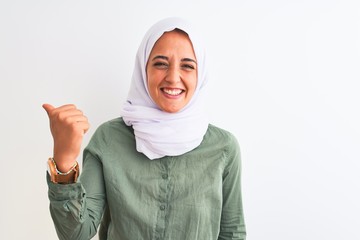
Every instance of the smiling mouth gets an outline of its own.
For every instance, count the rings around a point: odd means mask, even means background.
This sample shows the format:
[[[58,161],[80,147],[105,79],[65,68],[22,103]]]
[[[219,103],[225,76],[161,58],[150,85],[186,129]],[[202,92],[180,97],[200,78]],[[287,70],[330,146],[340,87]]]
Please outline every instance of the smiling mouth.
[[[185,91],[181,89],[175,89],[161,88],[162,91],[167,94],[173,96],[177,96],[183,93]]]

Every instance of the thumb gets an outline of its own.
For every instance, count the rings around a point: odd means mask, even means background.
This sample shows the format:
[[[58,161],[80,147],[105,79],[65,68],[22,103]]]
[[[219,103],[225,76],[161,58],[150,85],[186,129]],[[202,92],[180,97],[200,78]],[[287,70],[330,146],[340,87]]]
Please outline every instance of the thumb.
[[[50,113],[55,107],[49,104],[43,104],[42,107],[44,108],[48,115],[50,115]]]

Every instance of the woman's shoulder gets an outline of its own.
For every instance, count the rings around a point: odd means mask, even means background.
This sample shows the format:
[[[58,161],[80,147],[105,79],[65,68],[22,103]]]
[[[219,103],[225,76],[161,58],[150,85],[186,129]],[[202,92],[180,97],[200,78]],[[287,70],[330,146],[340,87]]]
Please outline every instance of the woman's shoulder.
[[[99,128],[117,127],[126,126],[125,122],[123,121],[122,117],[117,117],[106,121],[101,124],[100,124]]]
[[[122,117],[118,117],[106,121],[102,123],[98,126],[97,131],[108,131],[109,129],[114,130],[114,129],[121,130],[127,130],[132,127],[127,126],[123,120]]]
[[[208,129],[204,137],[202,144],[203,146],[207,146],[211,149],[213,149],[219,151],[223,151],[227,154],[231,154],[239,151],[240,147],[237,139],[235,135],[231,132],[230,131],[215,125],[211,124],[209,124]]]
[[[230,131],[212,124],[209,124],[208,130],[205,136],[204,140],[209,144],[216,148],[218,151],[223,150],[227,159],[226,164],[228,167],[234,164],[240,165],[240,146],[236,136],[231,132]]]
[[[205,135],[205,138],[212,139],[216,141],[219,141],[228,143],[232,142],[237,144],[237,140],[234,134],[228,130],[225,129],[221,127],[217,126],[213,124],[209,124],[208,129]]]
[[[100,137],[104,139],[110,139],[116,136],[122,136],[126,135],[133,136],[133,130],[131,126],[127,126],[123,120],[122,117],[117,117],[104,122],[99,125],[96,130],[93,136],[93,138]]]

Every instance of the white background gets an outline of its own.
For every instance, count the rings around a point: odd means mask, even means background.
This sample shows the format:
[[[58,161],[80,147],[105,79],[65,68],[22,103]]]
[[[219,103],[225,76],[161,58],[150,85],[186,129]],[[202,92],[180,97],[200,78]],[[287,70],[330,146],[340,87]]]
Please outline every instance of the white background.
[[[52,153],[52,143],[47,116],[41,105],[46,102],[59,106],[66,103],[74,103],[85,112],[93,126],[85,138],[84,147],[98,125],[107,120],[118,117],[129,87],[136,50],[145,32],[154,22],[169,16],[178,16],[187,18],[203,28],[202,33],[206,39],[212,64],[207,109],[213,123],[234,133],[240,142],[243,162],[243,199],[249,240],[360,240],[360,210],[360,86],[360,2],[356,0],[296,0],[212,1],[206,0],[156,1],[32,0],[1,0],[0,5],[0,122],[0,174],[1,180],[0,239],[57,239],[48,208],[47,187],[45,179],[46,160]]]

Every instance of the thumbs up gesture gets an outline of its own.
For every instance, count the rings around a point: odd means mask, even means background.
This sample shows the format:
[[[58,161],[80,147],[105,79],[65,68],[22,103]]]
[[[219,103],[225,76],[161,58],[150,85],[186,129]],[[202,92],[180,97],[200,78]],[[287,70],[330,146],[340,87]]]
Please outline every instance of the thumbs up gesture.
[[[77,109],[75,105],[71,104],[61,106],[56,108],[49,104],[43,104],[43,107],[47,113],[49,118],[51,134],[52,134],[54,142],[54,149],[53,156],[57,166],[58,170],[62,172],[66,172],[71,169],[77,159],[79,155],[84,134],[88,131],[90,125],[89,124],[86,116],[84,116],[81,110]]]

